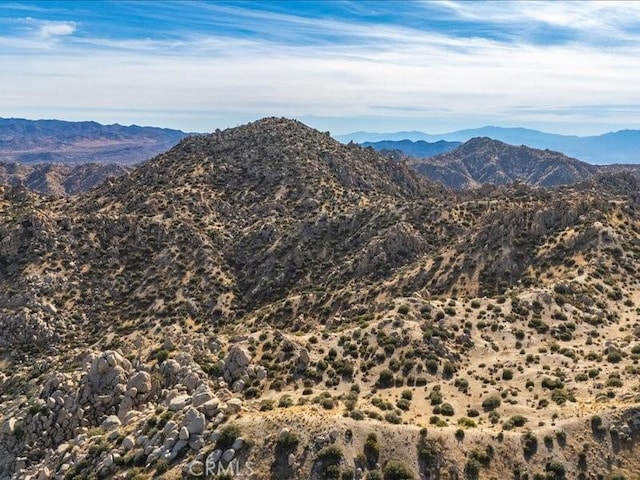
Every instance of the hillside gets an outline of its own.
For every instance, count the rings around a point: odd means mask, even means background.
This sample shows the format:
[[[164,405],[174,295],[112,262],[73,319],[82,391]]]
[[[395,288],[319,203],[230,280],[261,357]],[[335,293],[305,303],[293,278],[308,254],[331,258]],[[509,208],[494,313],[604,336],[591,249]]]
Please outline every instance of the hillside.
[[[573,184],[586,179],[598,171],[597,167],[566,156],[562,153],[545,150],[538,150],[523,146],[518,147],[487,138],[475,138],[470,140],[451,152],[443,154],[427,159],[414,159],[410,162],[419,172],[431,179],[453,188],[476,188],[483,184],[503,185],[517,181],[523,182],[529,185],[549,187]]]
[[[417,131],[388,133],[380,133],[358,132],[335,137],[345,143],[352,141],[357,143],[390,141],[465,142],[478,137],[487,137],[495,140],[514,145],[525,145],[533,148],[557,151],[562,152],[571,157],[578,158],[593,164],[640,163],[638,152],[640,148],[640,130],[625,130],[590,136],[562,135],[548,133],[520,127],[510,128],[487,126],[479,128],[468,129],[439,134],[429,134]]]
[[[383,158],[371,149],[344,145],[294,120],[268,118],[236,128],[187,138],[167,152],[94,190],[67,198],[46,198],[19,186],[0,188],[0,478],[199,478],[207,465],[262,479],[391,478],[586,478],[639,472],[640,404],[637,361],[640,357],[640,196],[640,179],[626,174],[599,174],[573,186],[549,189],[518,184],[453,193],[424,178],[405,163]]]
[[[9,186],[21,184],[30,189],[47,195],[62,196],[71,195],[91,189],[108,179],[117,177],[127,173],[126,167],[115,164],[98,164],[90,163],[72,166],[59,164],[27,164],[0,162],[0,184]]]
[[[104,125],[94,122],[69,122],[57,120],[32,120],[9,118],[0,118],[0,161],[5,162],[34,163],[62,163],[67,164],[90,163],[113,163],[129,165],[147,160],[171,148],[188,134],[177,130],[148,127],[113,125]]]

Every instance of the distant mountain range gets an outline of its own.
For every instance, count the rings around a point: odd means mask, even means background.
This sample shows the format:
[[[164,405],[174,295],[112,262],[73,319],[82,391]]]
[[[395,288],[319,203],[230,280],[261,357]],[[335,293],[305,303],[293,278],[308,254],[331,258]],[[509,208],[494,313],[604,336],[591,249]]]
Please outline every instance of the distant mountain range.
[[[483,184],[503,185],[517,181],[521,181],[530,185],[549,187],[573,184],[587,179],[598,171],[598,167],[566,156],[562,153],[546,150],[540,150],[522,146],[518,147],[484,137],[471,139],[453,151],[425,159],[413,159],[410,163],[421,173],[429,178],[456,189],[478,187]]]
[[[624,163],[640,163],[640,130],[623,130],[595,136],[587,136],[583,137],[552,134],[524,128],[508,128],[488,126],[476,129],[470,129],[435,135],[414,131],[408,131],[392,133],[379,133],[357,132],[346,135],[336,136],[339,141],[346,143],[350,141],[357,143],[406,140],[434,142],[440,140],[451,142],[464,142],[476,137],[486,137],[514,145],[525,145],[533,148],[554,150],[562,152],[569,156],[581,159],[590,163],[599,164]]]
[[[449,152],[460,146],[462,142],[449,142],[441,140],[432,143],[422,140],[415,141],[408,140],[390,141],[389,140],[377,142],[365,142],[360,145],[364,147],[371,147],[380,152],[398,150],[407,155],[420,158],[428,158],[443,153]]]
[[[31,120],[11,118],[0,118],[0,161],[28,163],[56,163],[75,164],[92,162],[97,163],[115,163],[129,165],[144,161],[166,151],[175,145],[188,134],[178,130],[150,127],[111,125],[104,125],[94,122],[71,122],[56,120]]]
[[[452,151],[428,158],[418,158],[406,155],[398,150],[386,150],[382,152],[385,156],[398,160],[406,160],[420,173],[433,180],[455,189],[476,188],[484,184],[503,185],[519,181],[532,186],[550,187],[575,184],[587,180],[599,173],[640,172],[640,165],[621,164],[600,166],[587,163],[554,151],[536,149],[524,146],[515,146],[485,137],[471,139]]]

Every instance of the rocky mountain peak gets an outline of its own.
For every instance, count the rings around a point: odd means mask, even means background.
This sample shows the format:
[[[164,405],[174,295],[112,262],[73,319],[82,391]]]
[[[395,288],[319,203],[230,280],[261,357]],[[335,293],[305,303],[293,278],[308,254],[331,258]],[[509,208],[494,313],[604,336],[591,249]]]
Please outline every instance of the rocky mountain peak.
[[[535,149],[524,146],[515,146],[485,137],[476,137],[466,142],[453,151],[427,159],[423,159],[412,162],[418,171],[432,179],[454,188],[475,188],[486,183],[501,185],[516,181],[522,181],[530,185],[543,186],[547,187],[572,184],[587,179],[597,171],[597,167],[553,151]]]

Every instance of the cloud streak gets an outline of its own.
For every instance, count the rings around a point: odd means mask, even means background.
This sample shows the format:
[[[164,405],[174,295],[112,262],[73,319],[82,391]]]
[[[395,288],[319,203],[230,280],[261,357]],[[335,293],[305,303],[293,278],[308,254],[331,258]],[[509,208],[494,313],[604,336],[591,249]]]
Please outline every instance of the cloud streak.
[[[209,130],[269,115],[284,115],[310,119],[312,125],[338,133],[369,128],[442,130],[487,124],[522,125],[565,133],[592,133],[623,128],[640,128],[637,109],[623,106],[640,104],[636,78],[640,78],[640,31],[634,14],[640,5],[630,2],[610,8],[608,3],[585,2],[554,3],[514,2],[373,3],[329,2],[324,9],[297,11],[285,4],[178,3],[151,12],[141,4],[116,3],[114,8],[129,9],[130,24],[117,24],[111,31],[90,12],[75,16],[60,10],[57,18],[32,19],[28,31],[15,28],[0,37],[0,80],[5,88],[0,93],[0,103],[10,115],[69,116],[124,123],[154,123],[191,130]],[[534,32],[553,27],[565,32],[552,39]],[[18,25],[18,20],[0,10],[0,25]]]
[[[44,22],[37,22],[38,28],[38,36],[45,40],[51,40],[52,38],[71,35],[76,31],[76,26],[75,22],[67,22],[48,21]]]

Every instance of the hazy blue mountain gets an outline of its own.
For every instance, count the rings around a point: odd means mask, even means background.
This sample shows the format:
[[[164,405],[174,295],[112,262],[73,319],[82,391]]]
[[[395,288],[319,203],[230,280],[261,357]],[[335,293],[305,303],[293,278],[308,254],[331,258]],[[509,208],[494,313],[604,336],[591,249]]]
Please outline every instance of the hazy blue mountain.
[[[360,131],[344,135],[339,135],[335,136],[335,139],[343,143],[353,142],[361,144],[367,142],[376,142],[388,140],[395,141],[407,140],[416,141],[420,140],[431,141],[436,141],[442,139],[442,136],[431,135],[418,131],[405,131],[390,133],[377,133]]]
[[[552,134],[524,128],[508,128],[487,126],[480,128],[463,130],[436,135],[419,132],[375,133],[358,132],[336,137],[343,142],[353,141],[361,144],[367,141],[398,140],[426,141],[431,142],[439,140],[465,142],[472,138],[486,137],[513,145],[525,145],[533,148],[555,150],[591,163],[600,164],[623,163],[640,163],[640,130],[624,130],[602,134],[597,136],[588,136],[584,137]]]
[[[33,120],[10,118],[0,118],[0,161],[28,163],[60,163],[75,164],[92,162],[103,163],[134,164],[151,158],[170,149],[188,134],[178,130],[151,127],[112,125],[103,125],[96,122],[72,122],[56,120]]]
[[[365,142],[361,144],[364,147],[371,147],[378,151],[387,151],[398,150],[407,155],[419,158],[428,158],[443,153],[449,152],[461,145],[461,142],[449,142],[441,140],[432,143],[420,140],[414,142],[410,140],[406,140],[394,141],[389,141],[371,142]]]

